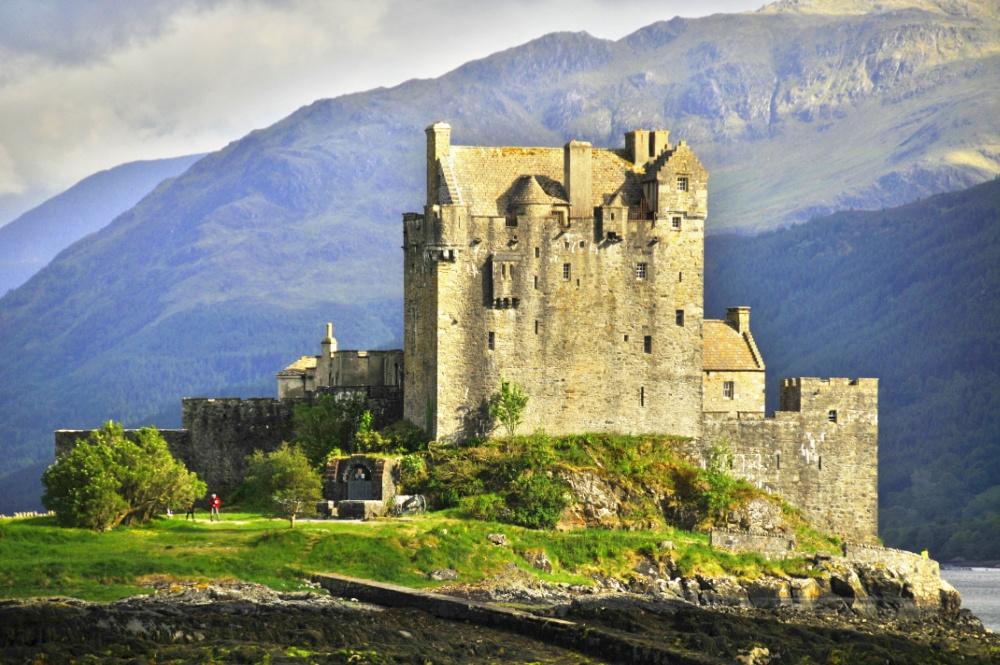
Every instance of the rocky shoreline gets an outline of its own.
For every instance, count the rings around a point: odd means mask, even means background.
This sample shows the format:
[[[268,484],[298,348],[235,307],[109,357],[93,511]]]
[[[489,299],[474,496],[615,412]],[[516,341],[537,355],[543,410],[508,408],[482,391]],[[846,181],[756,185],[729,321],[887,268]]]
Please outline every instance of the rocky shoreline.
[[[547,583],[515,567],[475,586],[455,584],[437,591],[451,596],[519,606],[537,616],[563,620],[612,638],[647,656],[644,662],[739,663],[988,663],[1000,661],[1000,639],[960,606],[958,594],[942,583],[936,605],[904,573],[882,566],[819,557],[804,577],[743,579],[677,576],[663,560],[641,560],[627,579],[597,578],[594,588]],[[0,601],[0,661],[14,663],[57,662],[254,662],[389,663],[538,662],[553,663],[628,662],[627,658],[610,658],[585,644],[564,647],[540,634],[500,629],[457,618],[445,619],[419,608],[378,606],[319,592],[280,593],[255,584],[163,584],[155,593],[106,604],[63,598]],[[682,659],[656,660],[660,651]]]

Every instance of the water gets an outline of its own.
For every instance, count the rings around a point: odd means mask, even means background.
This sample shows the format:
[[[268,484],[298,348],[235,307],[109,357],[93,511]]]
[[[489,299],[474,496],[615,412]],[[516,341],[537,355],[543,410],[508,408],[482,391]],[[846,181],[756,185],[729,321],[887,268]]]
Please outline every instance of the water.
[[[990,568],[978,567],[966,568],[942,567],[941,573],[943,578],[958,590],[962,599],[962,606],[971,610],[977,617],[981,619],[984,625],[996,632],[1000,632],[1000,568]]]

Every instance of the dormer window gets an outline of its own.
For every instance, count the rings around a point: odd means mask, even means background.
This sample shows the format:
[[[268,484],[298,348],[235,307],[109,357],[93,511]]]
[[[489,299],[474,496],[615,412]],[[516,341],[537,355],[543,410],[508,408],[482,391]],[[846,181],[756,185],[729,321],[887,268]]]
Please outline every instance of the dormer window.
[[[681,176],[677,178],[677,191],[681,192],[685,192],[689,191],[689,181],[687,176]]]

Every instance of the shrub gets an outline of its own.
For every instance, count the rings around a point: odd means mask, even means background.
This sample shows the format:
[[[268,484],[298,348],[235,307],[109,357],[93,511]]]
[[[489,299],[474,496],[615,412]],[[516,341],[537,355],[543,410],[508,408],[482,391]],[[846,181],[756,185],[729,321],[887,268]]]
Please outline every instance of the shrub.
[[[290,525],[294,527],[296,518],[307,506],[321,500],[322,480],[299,446],[283,443],[278,449],[266,454],[258,450],[246,459],[248,468],[244,488],[244,495],[249,503],[255,507],[289,519]]]
[[[503,520],[515,524],[538,529],[543,528],[550,529],[554,527],[569,502],[568,487],[565,482],[539,471],[522,475],[512,483],[505,499],[510,512],[509,517]]]
[[[330,454],[340,449],[353,450],[355,434],[364,411],[362,399],[350,397],[338,397],[328,394],[322,394],[310,403],[296,405],[293,414],[293,423],[296,440],[312,465],[318,468],[323,466]]]
[[[461,498],[459,505],[462,511],[472,518],[487,521],[509,521],[510,511],[504,498],[495,492]]]
[[[399,454],[410,453],[426,449],[428,441],[426,434],[419,428],[404,420],[395,423],[379,431],[374,431],[371,426],[372,420],[370,411],[365,411],[362,415],[354,441],[353,451],[358,452],[366,452],[390,454]]]
[[[55,461],[43,474],[44,493],[43,502],[46,508],[55,511],[59,524],[105,530],[121,524],[144,523],[167,507],[189,504],[206,492],[205,483],[172,456],[165,441],[156,428],[142,428],[131,438],[127,437],[121,425],[110,421],[78,443],[73,449]]]

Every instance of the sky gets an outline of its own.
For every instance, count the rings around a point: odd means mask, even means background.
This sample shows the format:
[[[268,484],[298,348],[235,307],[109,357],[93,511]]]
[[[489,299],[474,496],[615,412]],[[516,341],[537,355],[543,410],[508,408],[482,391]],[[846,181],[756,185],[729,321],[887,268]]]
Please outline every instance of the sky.
[[[138,159],[153,159],[215,150],[257,128],[268,126],[314,100],[394,84],[413,78],[434,78],[466,62],[556,31],[586,31],[601,38],[617,39],[658,20],[757,9],[764,0],[421,0],[167,0],[140,2],[113,0],[1,0],[0,5],[0,225],[96,171]]]

